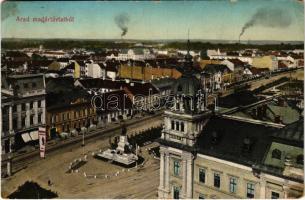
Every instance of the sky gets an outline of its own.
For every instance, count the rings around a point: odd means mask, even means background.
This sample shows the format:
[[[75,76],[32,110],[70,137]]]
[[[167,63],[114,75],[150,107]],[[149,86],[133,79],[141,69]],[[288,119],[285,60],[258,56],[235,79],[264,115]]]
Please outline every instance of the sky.
[[[29,2],[5,2],[1,4],[1,34],[2,38],[68,38],[91,39],[120,39],[122,31],[116,23],[114,19],[118,16],[123,15],[128,17],[124,24],[128,30],[124,38],[129,39],[149,40],[162,39],[184,39],[188,37],[188,30],[190,30],[190,39],[217,40],[238,40],[240,32],[246,23],[254,20],[254,25],[245,30],[240,40],[264,40],[297,41],[304,40],[304,2],[299,0],[208,0],[202,1],[124,1],[120,2],[98,1],[57,1],[41,2],[37,1]],[[48,22],[44,23],[31,21],[33,17],[74,17],[74,22]],[[273,10],[280,15],[271,16],[270,22],[260,21],[252,18],[258,11],[263,9],[269,14],[269,10]],[[280,25],[277,20],[283,18],[288,17],[289,24]],[[24,22],[16,21],[18,17],[29,17],[30,22]]]

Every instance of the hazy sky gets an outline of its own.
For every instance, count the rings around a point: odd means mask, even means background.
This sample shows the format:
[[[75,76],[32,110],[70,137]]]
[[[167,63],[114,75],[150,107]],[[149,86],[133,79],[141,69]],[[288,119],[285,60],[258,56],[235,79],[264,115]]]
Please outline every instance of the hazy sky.
[[[114,21],[115,17],[123,13],[128,16],[129,20],[127,23],[128,31],[125,38],[130,39],[183,39],[187,38],[187,30],[190,29],[190,39],[214,39],[237,40],[242,28],[259,9],[277,9],[285,11],[279,14],[279,20],[284,15],[289,17],[289,25],[282,26],[263,23],[259,23],[247,29],[242,37],[245,40],[304,40],[304,3],[297,0],[208,0],[205,1],[154,1],[112,2],[98,1],[86,2],[82,1],[76,2],[63,2],[59,1],[41,2],[8,2],[2,3],[2,37],[29,38],[76,38],[113,39],[120,38],[121,31]],[[58,23],[16,22],[17,16],[22,17],[43,17],[66,17],[74,17],[74,23]],[[276,22],[278,18],[276,17],[271,21]]]

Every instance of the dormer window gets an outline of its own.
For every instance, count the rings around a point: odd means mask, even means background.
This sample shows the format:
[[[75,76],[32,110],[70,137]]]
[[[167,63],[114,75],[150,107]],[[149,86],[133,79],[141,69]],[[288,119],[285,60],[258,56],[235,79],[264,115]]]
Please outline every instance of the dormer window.
[[[281,157],[281,151],[277,149],[274,149],[272,152],[272,158],[279,159],[280,161]]]
[[[304,161],[303,154],[301,154],[297,156],[296,160],[297,164],[303,165]]]

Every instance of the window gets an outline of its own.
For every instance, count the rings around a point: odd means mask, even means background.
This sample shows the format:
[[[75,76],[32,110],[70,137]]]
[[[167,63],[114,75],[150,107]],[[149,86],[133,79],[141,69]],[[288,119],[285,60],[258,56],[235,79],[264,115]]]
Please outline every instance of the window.
[[[62,113],[62,121],[66,120],[65,119],[65,113]]]
[[[179,161],[175,160],[174,163],[174,175],[177,175],[178,177],[180,169],[180,165]]]
[[[16,128],[17,126],[17,118],[13,118],[13,128]]]
[[[179,199],[179,198],[180,194],[179,196],[180,190],[180,188],[175,186],[173,188],[173,198],[175,199]]]
[[[32,88],[35,88],[37,85],[34,81],[32,84]]]
[[[33,102],[30,102],[30,109],[34,108],[33,107]]]
[[[179,122],[177,120],[176,125],[176,130],[179,131]]]
[[[17,105],[14,105],[13,108],[13,112],[17,112]]]
[[[22,105],[22,111],[23,111],[27,110],[24,108],[26,107],[24,103]]]
[[[279,159],[281,159],[281,151],[277,149],[274,149],[272,152],[272,158]]]
[[[25,128],[25,122],[26,118],[24,117],[22,117],[21,122],[22,129],[24,126]]]
[[[41,123],[41,116],[43,115],[39,114],[38,115],[38,123]]]
[[[181,131],[184,132],[184,124],[185,123],[181,122]]]
[[[28,88],[28,84],[26,83],[24,83],[23,86],[24,88]]]
[[[30,125],[33,125],[34,123],[34,116],[31,116],[30,119]]]
[[[180,93],[182,90],[182,86],[180,84],[177,89]]]
[[[237,182],[236,178],[231,177],[230,180],[230,184],[229,189],[231,193],[236,193],[237,187]]]
[[[301,154],[297,156],[297,161],[296,159],[297,164],[299,164],[303,165],[304,161],[303,158],[304,160],[303,155],[304,154]]]
[[[8,107],[3,107],[2,110],[2,114],[3,116],[7,116],[8,114]]]
[[[171,129],[174,130],[175,125],[174,121],[171,121]]]
[[[41,106],[41,101],[36,102],[38,103],[38,108],[42,107]]]
[[[272,191],[271,194],[271,199],[279,199],[279,193],[275,192]]]
[[[178,102],[176,102],[176,110],[179,110],[180,108],[180,106]]]
[[[200,168],[199,171],[199,182],[204,183],[205,183],[205,178],[206,172],[205,174],[205,169]]]
[[[247,183],[247,198],[254,198],[254,184],[250,183]]]
[[[214,173],[214,187],[220,188],[220,174],[218,173]]]

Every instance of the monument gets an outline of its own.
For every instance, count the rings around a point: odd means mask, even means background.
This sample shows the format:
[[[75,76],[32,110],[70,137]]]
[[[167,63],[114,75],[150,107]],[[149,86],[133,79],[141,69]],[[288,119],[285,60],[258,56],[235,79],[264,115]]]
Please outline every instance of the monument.
[[[134,166],[138,160],[138,156],[132,152],[132,146],[129,144],[128,139],[126,134],[127,130],[125,124],[122,125],[122,130],[119,140],[117,148],[113,149],[108,149],[101,153],[96,154],[96,158],[99,158],[105,160],[114,162],[116,164],[122,165],[128,167]]]

